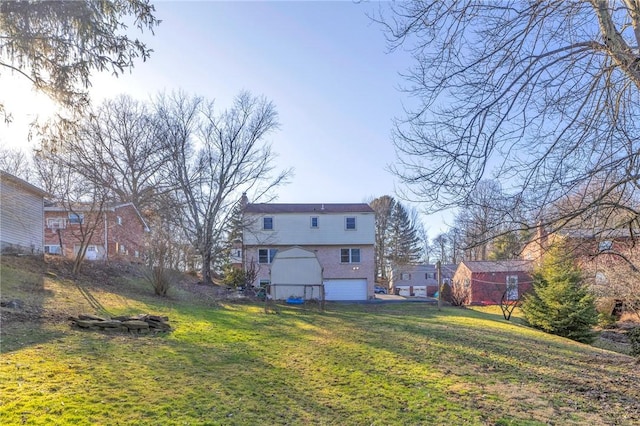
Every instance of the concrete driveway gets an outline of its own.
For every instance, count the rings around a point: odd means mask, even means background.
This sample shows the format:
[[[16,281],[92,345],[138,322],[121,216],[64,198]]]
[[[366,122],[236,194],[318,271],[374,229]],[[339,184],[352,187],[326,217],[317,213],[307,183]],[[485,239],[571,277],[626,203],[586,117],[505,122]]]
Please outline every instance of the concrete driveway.
[[[437,304],[437,299],[428,297],[409,297],[391,294],[375,294],[375,301],[378,302],[419,302],[431,304]]]

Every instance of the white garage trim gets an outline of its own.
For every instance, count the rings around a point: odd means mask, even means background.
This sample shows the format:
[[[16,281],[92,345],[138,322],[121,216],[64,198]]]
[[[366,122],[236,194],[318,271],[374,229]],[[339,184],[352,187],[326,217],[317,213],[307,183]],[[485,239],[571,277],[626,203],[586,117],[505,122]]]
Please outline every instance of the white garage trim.
[[[398,295],[403,296],[409,296],[411,295],[410,286],[396,286],[395,288],[397,289]]]
[[[367,279],[330,279],[328,280],[324,280],[325,296],[325,300],[336,301],[367,300]]]

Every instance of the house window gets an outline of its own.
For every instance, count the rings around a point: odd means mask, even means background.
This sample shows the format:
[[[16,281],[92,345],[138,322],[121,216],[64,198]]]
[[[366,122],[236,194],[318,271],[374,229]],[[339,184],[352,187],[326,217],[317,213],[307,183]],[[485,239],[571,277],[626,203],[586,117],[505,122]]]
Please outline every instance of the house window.
[[[360,261],[360,249],[354,248],[350,248],[352,249],[341,249],[341,263],[359,263]]]
[[[411,278],[411,274],[409,273],[401,273],[401,280],[410,280]]]
[[[277,249],[259,249],[259,263],[262,264],[268,264],[272,263],[275,256],[277,252]]]
[[[356,217],[346,217],[345,220],[345,228],[348,230],[355,230],[356,228]]]
[[[69,223],[74,224],[82,224],[84,220],[84,216],[83,214],[73,213],[68,213]]]
[[[64,229],[66,226],[66,222],[65,218],[48,218],[47,221],[47,228],[52,229]]]
[[[263,220],[263,230],[273,230],[273,217],[264,217]]]
[[[606,251],[611,250],[613,245],[612,241],[606,240],[605,241],[601,241],[599,244],[599,251]]]
[[[506,299],[509,300],[517,300],[519,296],[518,293],[518,276],[507,276],[506,281]]]
[[[318,217],[311,217],[311,228],[318,228]]]
[[[125,245],[120,245],[119,250],[120,254],[124,254],[123,255],[127,253]]]
[[[116,216],[116,224],[118,225],[122,225],[122,218],[120,216]]]
[[[44,248],[44,250],[46,254],[59,255],[61,254],[61,247],[58,245],[45,245]]]

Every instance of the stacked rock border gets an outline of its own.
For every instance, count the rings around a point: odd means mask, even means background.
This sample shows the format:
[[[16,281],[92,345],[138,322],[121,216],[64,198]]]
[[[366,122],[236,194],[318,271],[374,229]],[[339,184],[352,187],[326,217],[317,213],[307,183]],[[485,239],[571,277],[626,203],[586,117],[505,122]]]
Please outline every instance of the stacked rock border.
[[[81,314],[76,317],[71,317],[70,319],[73,325],[81,329],[120,332],[140,333],[159,332],[170,332],[169,317],[146,314],[142,314],[130,316],[118,316],[106,318],[90,314]]]

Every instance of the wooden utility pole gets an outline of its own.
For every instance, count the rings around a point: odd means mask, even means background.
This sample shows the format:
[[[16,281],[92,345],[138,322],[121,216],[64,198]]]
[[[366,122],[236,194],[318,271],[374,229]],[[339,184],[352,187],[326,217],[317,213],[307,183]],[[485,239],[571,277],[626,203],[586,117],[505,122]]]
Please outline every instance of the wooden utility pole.
[[[441,261],[438,260],[436,264],[436,271],[438,290],[438,310],[440,310],[442,305],[442,286],[441,265]]]

